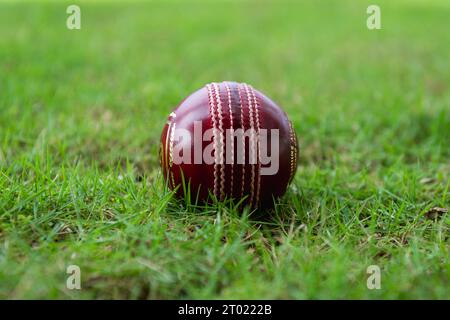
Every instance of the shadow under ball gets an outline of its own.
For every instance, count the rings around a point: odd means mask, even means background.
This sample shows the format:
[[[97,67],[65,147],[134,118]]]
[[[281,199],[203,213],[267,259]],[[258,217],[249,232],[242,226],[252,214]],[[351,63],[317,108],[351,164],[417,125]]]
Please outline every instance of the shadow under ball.
[[[244,83],[224,82],[208,84],[183,100],[170,115],[163,129],[160,148],[160,162],[164,178],[169,188],[176,191],[177,196],[184,197],[185,192],[183,188],[190,184],[191,202],[205,203],[213,196],[220,200],[233,198],[236,202],[245,198],[243,203],[253,208],[264,208],[273,206],[273,200],[283,196],[296,173],[298,157],[298,143],[294,129],[285,112],[271,100],[259,91]],[[209,146],[214,161],[194,161],[195,144],[203,152]],[[190,150],[190,161],[180,161],[178,155],[184,156],[184,150]],[[188,131],[191,138],[187,139],[179,137],[180,128]],[[267,144],[260,137],[265,131],[261,129],[267,129]],[[272,167],[273,174],[267,174],[264,169]],[[271,146],[278,140],[278,152]],[[213,137],[202,136],[208,129]],[[242,129],[243,136],[237,135],[238,129]],[[278,139],[275,132],[270,129],[278,129]],[[200,136],[198,130],[199,126],[202,131]],[[231,138],[234,132],[236,137]]]

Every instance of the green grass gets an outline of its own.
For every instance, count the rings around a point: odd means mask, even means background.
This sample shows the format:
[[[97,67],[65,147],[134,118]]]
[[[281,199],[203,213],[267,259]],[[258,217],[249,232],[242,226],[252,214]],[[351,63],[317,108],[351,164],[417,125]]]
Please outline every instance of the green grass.
[[[370,31],[366,28],[366,7],[374,1],[256,2],[134,2],[128,5],[104,1],[82,3],[82,30],[70,31],[65,28],[67,2],[0,2],[0,298],[295,298],[421,298],[449,299],[449,213],[430,219],[426,213],[432,207],[450,208],[450,37],[449,28],[450,7],[445,1],[377,1],[382,7],[382,30]],[[246,81],[280,103],[293,121],[300,142],[300,163],[294,183],[274,211],[261,213],[239,212],[227,203],[198,208],[184,205],[164,189],[157,158],[160,131],[169,112],[186,95],[209,82],[225,80]],[[82,268],[81,290],[66,290],[66,268],[73,263]],[[366,267],[373,264],[381,266],[381,290],[366,289]]]

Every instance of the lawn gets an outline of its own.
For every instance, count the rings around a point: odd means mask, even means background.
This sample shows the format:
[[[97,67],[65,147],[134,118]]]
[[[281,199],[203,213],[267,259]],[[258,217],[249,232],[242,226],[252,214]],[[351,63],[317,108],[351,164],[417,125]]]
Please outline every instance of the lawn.
[[[0,1],[0,298],[89,299],[245,298],[306,299],[355,298],[359,299],[428,298],[450,299],[449,228],[450,188],[450,4],[445,1],[376,1],[381,7],[382,30],[368,30],[366,7],[375,1],[189,1],[132,2],[76,1],[81,8],[81,30],[66,29],[66,7],[74,1]],[[158,161],[159,136],[167,116],[184,97],[210,81],[232,80],[250,83],[282,106],[294,123],[300,146],[299,167],[293,184],[272,211],[253,212],[218,203],[202,207],[186,206],[164,188]],[[66,286],[68,265],[81,267],[81,290],[68,290]],[[381,272],[381,290],[367,288],[367,267],[377,264]]]

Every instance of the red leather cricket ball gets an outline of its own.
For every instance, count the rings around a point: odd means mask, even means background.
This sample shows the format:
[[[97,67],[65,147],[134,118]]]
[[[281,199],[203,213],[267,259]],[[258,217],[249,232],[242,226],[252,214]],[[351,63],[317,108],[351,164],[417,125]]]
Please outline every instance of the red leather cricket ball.
[[[210,200],[214,197],[219,200],[232,199],[239,201],[245,198],[243,203],[253,208],[269,207],[273,205],[273,200],[282,196],[286,191],[296,172],[298,157],[298,143],[294,129],[285,112],[264,94],[245,83],[222,82],[208,84],[183,100],[170,115],[161,135],[160,162],[164,178],[170,189],[175,190],[178,196],[184,197],[189,186],[191,201],[203,203]]]

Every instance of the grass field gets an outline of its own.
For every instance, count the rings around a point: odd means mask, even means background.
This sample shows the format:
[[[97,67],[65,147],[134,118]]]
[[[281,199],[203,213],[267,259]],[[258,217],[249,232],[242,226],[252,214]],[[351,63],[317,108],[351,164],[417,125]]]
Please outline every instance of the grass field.
[[[67,30],[66,2],[0,2],[0,298],[100,298],[164,299],[169,298],[274,298],[278,299],[377,298],[450,298],[449,229],[450,187],[450,5],[444,1],[376,1],[381,6],[382,30],[368,30],[366,8],[375,1],[238,2],[195,1],[139,2],[77,2],[82,10],[81,30]],[[295,182],[273,211],[252,213],[221,204],[200,208],[186,207],[163,188],[158,161],[159,136],[168,113],[191,92],[209,82],[226,80],[244,81],[263,91],[286,110],[295,125],[300,145],[300,160]],[[81,269],[81,290],[66,289],[66,267],[77,264]],[[377,264],[381,270],[381,290],[368,290],[366,268]]]

